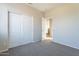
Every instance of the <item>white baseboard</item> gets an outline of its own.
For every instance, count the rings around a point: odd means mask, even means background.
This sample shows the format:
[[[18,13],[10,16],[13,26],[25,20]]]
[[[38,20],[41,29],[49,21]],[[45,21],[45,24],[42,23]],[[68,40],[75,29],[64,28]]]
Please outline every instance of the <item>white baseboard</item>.
[[[7,49],[3,50],[1,50],[0,53],[7,51],[9,50]]]
[[[61,45],[62,45],[70,47],[74,49],[78,49],[79,51],[79,48],[78,48],[68,45],[61,43],[51,40],[53,41],[51,42],[55,42]]]

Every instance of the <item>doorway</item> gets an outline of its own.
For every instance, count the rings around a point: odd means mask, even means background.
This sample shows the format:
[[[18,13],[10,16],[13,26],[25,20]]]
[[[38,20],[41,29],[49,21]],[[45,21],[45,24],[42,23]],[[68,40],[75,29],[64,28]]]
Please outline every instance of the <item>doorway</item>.
[[[46,18],[48,19],[43,18],[42,21],[42,40],[52,40],[52,19],[50,18]]]

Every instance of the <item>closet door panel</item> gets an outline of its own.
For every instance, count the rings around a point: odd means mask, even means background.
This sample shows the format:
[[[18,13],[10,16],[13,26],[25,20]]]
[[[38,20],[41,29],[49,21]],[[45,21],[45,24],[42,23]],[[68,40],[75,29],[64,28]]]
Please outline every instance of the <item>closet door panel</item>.
[[[10,31],[9,29],[10,33],[10,37],[9,35],[10,39],[10,47],[15,47],[22,44],[21,43],[21,42],[23,38],[23,26],[22,22],[23,24],[22,16],[17,14],[11,13],[9,13],[9,18],[10,16],[9,21],[10,28],[9,26]]]
[[[22,45],[33,42],[33,37],[32,34],[33,32],[32,29],[33,31],[32,26],[33,26],[32,23],[32,17],[30,16],[24,15],[13,13],[9,13],[9,32],[10,44],[10,48]]]

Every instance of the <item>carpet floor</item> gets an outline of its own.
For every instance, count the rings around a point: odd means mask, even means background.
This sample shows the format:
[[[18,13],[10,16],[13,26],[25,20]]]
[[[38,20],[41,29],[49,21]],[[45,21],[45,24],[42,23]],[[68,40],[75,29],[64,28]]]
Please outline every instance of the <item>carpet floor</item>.
[[[63,45],[53,42],[46,40],[45,40],[41,42],[37,42],[33,43],[20,46],[13,48],[9,49],[8,54],[9,52],[9,56],[79,56],[79,50],[77,49],[76,49]]]

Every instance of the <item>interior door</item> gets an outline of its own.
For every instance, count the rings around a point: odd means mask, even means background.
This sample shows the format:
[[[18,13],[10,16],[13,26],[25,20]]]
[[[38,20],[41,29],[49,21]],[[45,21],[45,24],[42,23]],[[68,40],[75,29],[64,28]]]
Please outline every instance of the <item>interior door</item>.
[[[11,13],[10,11],[9,16],[9,34],[10,44],[10,48],[22,45],[33,42],[33,31],[32,26],[33,28],[32,20],[33,22],[32,17],[32,16],[23,15],[15,13]]]

